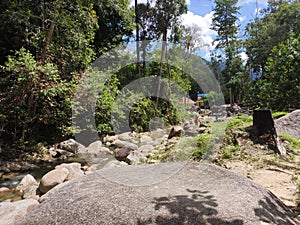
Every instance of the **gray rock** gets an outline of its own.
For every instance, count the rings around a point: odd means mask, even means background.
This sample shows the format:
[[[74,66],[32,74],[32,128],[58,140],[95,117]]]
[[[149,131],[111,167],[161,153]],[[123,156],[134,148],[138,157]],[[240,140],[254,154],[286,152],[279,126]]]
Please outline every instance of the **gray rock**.
[[[185,135],[190,136],[195,136],[199,134],[199,129],[198,131],[199,128],[194,127],[192,128],[186,129],[184,132]]]
[[[146,135],[142,135],[140,138],[140,143],[143,145],[148,145],[153,143],[153,139],[149,136]]]
[[[57,185],[65,181],[68,176],[69,172],[69,170],[65,168],[59,168],[51,171],[44,175],[41,180],[39,185],[39,189],[42,194],[46,193],[51,189]]]
[[[8,173],[11,172],[8,167],[4,166],[1,166],[0,169],[0,171],[4,173]]]
[[[168,139],[172,139],[170,138],[181,136],[183,132],[183,128],[180,126],[176,126],[172,127],[168,136]]]
[[[119,148],[115,149],[115,158],[119,161],[124,161],[128,163],[130,162],[128,161],[127,156],[133,151],[134,151],[133,149],[126,147],[121,147],[123,148]]]
[[[97,141],[92,143],[88,146],[87,151],[89,153],[99,153],[101,150],[102,146],[102,142],[101,141]]]
[[[113,153],[109,148],[105,147],[102,146],[102,142],[101,141],[97,141],[92,143],[88,146],[87,151],[87,153],[90,154],[94,154],[96,157],[99,153],[100,155],[104,153],[105,154],[107,154],[112,155]]]
[[[85,153],[86,152],[86,148],[81,144],[77,142],[73,139],[70,139],[62,142],[58,145],[58,149],[60,149],[68,151],[75,154],[81,153]]]
[[[114,160],[109,162],[103,167],[106,168],[112,168],[121,167],[128,166],[128,163],[127,163],[123,161]]]
[[[70,157],[73,157],[75,154],[71,152],[65,150],[59,149],[54,149],[49,152],[50,154],[53,158],[66,159]]]
[[[125,141],[117,140],[115,142],[115,147],[118,148],[127,148],[133,150],[137,150],[138,148],[138,146],[136,144]]]
[[[17,184],[16,190],[18,191],[22,191],[23,193],[23,198],[28,199],[26,198],[31,198],[38,199],[37,190],[39,185],[38,183],[32,175],[29,174],[22,178],[22,179],[18,185]]]
[[[146,144],[148,145],[143,145],[138,148],[138,151],[145,155],[151,152],[153,152],[154,148],[154,146],[152,145]]]
[[[38,201],[37,200],[29,199],[24,199],[26,200],[22,200],[14,202],[1,202],[0,205],[0,225],[12,225],[16,223],[19,220],[28,212],[39,205]]]
[[[1,164],[4,164],[0,167],[0,171],[7,173],[10,172],[16,172],[25,171],[38,168],[37,167],[37,166],[28,162],[24,161],[6,161]]]
[[[135,139],[135,133],[130,132],[126,132],[126,133],[119,134],[118,137],[119,140],[133,143],[138,143]]]
[[[277,133],[286,133],[296,138],[300,139],[300,110],[296,110],[286,115],[275,120],[275,126]]]
[[[84,175],[84,173],[81,169],[81,164],[79,163],[65,163],[61,164],[55,167],[55,169],[66,168],[68,171],[69,172],[68,175],[65,180],[68,181],[79,177]]]
[[[53,189],[46,194],[44,200],[35,210],[31,211],[20,221],[15,224],[58,224],[62,225],[75,224],[159,224],[173,225],[178,224],[211,224],[215,225],[234,224],[239,225],[282,224],[289,225],[296,224],[293,212],[281,202],[278,198],[261,186],[246,178],[224,169],[213,165],[197,163],[167,163],[165,164],[130,166],[117,168],[106,168],[71,181]]]
[[[126,162],[128,162],[128,164],[132,165],[136,165],[141,164],[141,160],[146,159],[145,154],[144,156],[141,152],[137,151],[131,151],[129,155],[128,154]]]
[[[116,141],[118,138],[118,136],[116,135],[112,136],[106,136],[103,138],[103,142],[107,144],[107,143],[111,143]]]
[[[7,166],[10,171],[14,171],[15,172],[21,171],[22,166],[21,166],[19,162],[7,162]]]

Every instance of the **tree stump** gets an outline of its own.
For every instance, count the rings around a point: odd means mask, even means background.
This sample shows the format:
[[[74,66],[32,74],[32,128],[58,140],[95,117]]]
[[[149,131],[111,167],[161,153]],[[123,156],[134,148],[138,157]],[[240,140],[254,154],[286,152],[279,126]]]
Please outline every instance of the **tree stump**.
[[[260,136],[264,134],[269,134],[276,135],[276,129],[275,131],[274,121],[272,117],[272,114],[270,110],[254,110],[253,115],[253,129],[254,133],[256,136]]]
[[[272,115],[271,110],[254,110],[253,115],[253,133],[256,137],[260,137],[263,135],[270,135],[271,138],[274,143],[275,151],[281,155],[284,156],[286,155],[286,150],[282,144],[280,142],[279,138],[278,138]]]

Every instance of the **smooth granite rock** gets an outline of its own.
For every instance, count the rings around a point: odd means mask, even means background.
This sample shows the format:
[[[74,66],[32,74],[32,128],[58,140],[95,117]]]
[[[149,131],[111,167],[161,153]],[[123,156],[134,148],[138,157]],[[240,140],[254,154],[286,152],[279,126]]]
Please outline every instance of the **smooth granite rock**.
[[[205,224],[220,225],[229,224],[242,225],[280,224],[285,225],[296,224],[293,212],[288,208],[276,197],[270,192],[246,178],[224,169],[210,164],[194,163],[167,163],[163,164],[132,166],[113,168],[106,168],[63,184],[54,188],[42,197],[40,206],[29,213],[16,224],[58,224],[62,225],[77,224],[119,224],[136,224],[143,225],[150,224],[173,225],[182,224]]]
[[[58,168],[53,170],[52,170],[43,176],[41,180],[39,185],[39,189],[41,193],[45,193],[57,185],[65,181],[69,174],[69,170],[65,168]]]
[[[20,220],[26,213],[35,207],[39,204],[37,200],[29,199],[26,199],[22,200],[14,202],[1,202],[0,205],[0,225],[14,225],[16,221]]]

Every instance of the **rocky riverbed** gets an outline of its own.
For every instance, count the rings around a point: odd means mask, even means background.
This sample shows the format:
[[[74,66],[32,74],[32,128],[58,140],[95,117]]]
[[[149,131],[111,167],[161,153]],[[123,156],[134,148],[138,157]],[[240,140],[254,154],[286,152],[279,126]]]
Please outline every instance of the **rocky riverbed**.
[[[166,129],[158,129],[150,132],[142,133],[137,133],[131,132],[115,135],[107,136],[100,140],[93,142],[88,147],[84,146],[72,139],[59,143],[44,150],[44,154],[41,158],[36,157],[38,162],[49,163],[47,164],[52,165],[45,170],[40,178],[31,172],[19,175],[21,170],[36,169],[36,164],[27,162],[2,162],[1,168],[2,170],[1,174],[2,178],[6,178],[5,182],[7,182],[9,176],[15,178],[21,179],[21,181],[14,179],[15,184],[8,188],[4,187],[0,188],[0,196],[6,196],[2,199],[0,214],[1,221],[5,221],[5,224],[9,224],[6,215],[10,215],[10,222],[13,224],[16,218],[26,214],[28,210],[30,210],[38,205],[41,197],[55,187],[95,172],[96,170],[126,167],[129,165],[148,164],[157,164],[163,158],[167,161],[181,161],[183,155],[188,158],[192,155],[188,154],[193,151],[195,138],[200,133],[211,133],[211,122],[216,118],[208,117],[202,117],[195,120],[190,120],[182,126],[173,126]],[[265,186],[254,174],[247,172],[246,176]],[[165,158],[160,155],[168,152],[168,158]],[[266,187],[273,192],[277,194],[276,190]],[[224,166],[230,169],[229,162]],[[238,138],[237,142],[245,143]],[[249,145],[246,150],[249,151],[251,145]],[[291,179],[295,179],[294,172]],[[255,159],[249,158],[251,162]],[[21,201],[11,202],[22,199]],[[181,143],[187,143],[185,146]],[[271,188],[276,184],[272,184]],[[1,220],[5,217],[7,219]]]

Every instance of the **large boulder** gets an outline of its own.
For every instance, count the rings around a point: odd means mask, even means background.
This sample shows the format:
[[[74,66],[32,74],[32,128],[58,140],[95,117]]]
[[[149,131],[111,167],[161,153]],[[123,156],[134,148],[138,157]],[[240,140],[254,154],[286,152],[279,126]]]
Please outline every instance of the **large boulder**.
[[[58,168],[49,172],[43,176],[40,182],[39,187],[40,192],[44,194],[45,193],[46,193],[51,189],[57,185],[64,182],[68,176],[69,174],[69,170],[65,168]]]
[[[300,110],[296,110],[284,116],[279,118],[280,119],[275,120],[275,127],[277,132],[280,133],[286,133],[296,138],[300,139]]]
[[[19,220],[27,213],[39,204],[37,200],[29,199],[24,199],[26,200],[22,200],[14,202],[1,202],[0,205],[0,225],[13,225],[15,224],[17,220]]]
[[[39,207],[29,213],[20,221],[16,224],[22,225],[29,224],[55,224],[59,221],[59,225],[76,224],[172,224],[209,224],[216,225],[233,224],[240,225],[281,224],[289,225],[296,224],[293,212],[282,203],[278,198],[261,186],[254,183],[250,180],[225,169],[213,165],[197,163],[167,163],[163,164],[132,166],[113,168],[106,168],[56,187],[43,196]]]
[[[149,145],[153,143],[153,140],[150,136],[146,135],[141,135],[140,140],[141,145]]]
[[[29,175],[24,176],[18,185],[17,184],[16,190],[19,191],[23,192],[23,198],[27,199],[28,198],[33,198],[37,199],[38,197],[37,193],[36,192],[38,188],[39,184],[38,183],[32,175],[28,174]]]
[[[65,163],[61,164],[55,167],[55,169],[66,168],[68,171],[69,172],[65,180],[66,181],[68,181],[79,177],[84,175],[84,173],[81,169],[81,164],[79,163]]]
[[[60,143],[59,142],[58,149],[60,149],[76,154],[81,153],[85,153],[86,151],[86,150],[85,146],[77,142],[73,139],[69,139],[69,140],[64,141]]]

